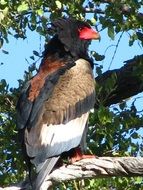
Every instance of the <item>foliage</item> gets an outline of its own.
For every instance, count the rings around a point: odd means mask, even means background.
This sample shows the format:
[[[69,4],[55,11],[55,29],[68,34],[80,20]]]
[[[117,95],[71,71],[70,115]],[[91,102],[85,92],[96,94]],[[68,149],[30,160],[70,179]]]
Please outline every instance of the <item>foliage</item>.
[[[113,41],[118,33],[126,32],[129,37],[129,46],[133,45],[134,41],[139,40],[143,46],[143,30],[142,25],[143,13],[139,12],[142,11],[143,2],[138,0],[123,0],[119,1],[111,0],[102,0],[104,1],[94,0],[89,1],[77,0],[72,1],[60,0],[53,1],[45,0],[0,0],[0,47],[5,54],[9,53],[2,49],[4,43],[8,43],[10,37],[26,39],[28,30],[35,31],[42,35],[47,39],[47,26],[50,21],[60,16],[68,16],[68,15],[82,19],[87,18],[89,13],[91,19],[88,20],[90,24],[95,25],[95,19],[99,31],[101,30],[107,29],[107,34]],[[88,136],[88,152],[96,154],[100,156],[104,155],[109,156],[135,156],[143,154],[143,144],[138,140],[142,138],[138,132],[143,123],[143,119],[142,112],[138,112],[134,100],[129,107],[125,100],[117,106],[115,105],[109,108],[104,106],[104,99],[98,101],[98,109],[95,109],[93,113],[90,114],[90,124]],[[15,109],[16,103],[20,90],[27,80],[32,77],[36,69],[34,62],[25,73],[24,78],[19,80],[19,85],[18,89],[10,88],[5,79],[0,80],[0,179],[0,185],[4,186],[20,180],[24,178],[26,174],[26,168],[22,160],[20,149],[17,138],[17,133],[15,123],[16,118]],[[59,189],[98,189],[105,190],[106,189],[122,189],[133,190],[142,188],[142,178],[136,177],[138,178],[119,178],[88,180],[76,181],[59,185]],[[105,98],[108,98],[108,94],[113,90],[115,83],[116,76],[114,76],[102,87],[97,87],[97,93],[100,94],[104,88],[107,93]],[[100,55],[96,52],[92,51],[91,54],[96,61],[100,61],[104,59],[105,55]],[[33,50],[33,54],[30,58],[34,61],[36,56],[40,57],[39,53]],[[97,71],[98,75],[102,74],[102,68],[98,63],[96,71]]]

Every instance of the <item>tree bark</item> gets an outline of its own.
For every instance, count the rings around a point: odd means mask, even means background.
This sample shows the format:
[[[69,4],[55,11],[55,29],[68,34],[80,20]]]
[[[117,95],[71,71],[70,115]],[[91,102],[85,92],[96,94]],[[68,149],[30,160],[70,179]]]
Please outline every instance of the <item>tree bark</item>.
[[[139,55],[137,56],[136,56],[132,59],[125,62],[126,64],[122,67],[119,69],[110,70],[97,77],[96,76],[97,90],[97,94],[95,106],[97,109],[100,103],[101,103],[105,106],[110,106],[111,104],[115,104],[120,102],[143,91],[143,71],[142,73],[143,67],[143,55]],[[109,84],[110,80],[112,80],[112,84],[110,86]]]
[[[108,177],[117,176],[129,176],[127,177],[135,176],[143,176],[143,158],[127,157],[100,157],[98,158],[84,159],[74,163],[71,165],[65,165],[61,167],[56,169],[48,176],[47,177],[44,184],[43,185],[41,190],[44,190],[48,189],[55,184],[63,182],[77,179],[98,178]],[[17,185],[5,188],[0,188],[0,190],[21,190],[25,188],[28,189],[29,184],[28,182],[24,182]]]

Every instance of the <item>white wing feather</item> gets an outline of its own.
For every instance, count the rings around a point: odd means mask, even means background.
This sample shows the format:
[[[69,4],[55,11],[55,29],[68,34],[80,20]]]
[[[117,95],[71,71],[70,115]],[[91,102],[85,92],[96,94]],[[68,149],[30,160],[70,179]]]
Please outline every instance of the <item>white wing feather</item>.
[[[37,149],[37,147],[31,146],[28,140],[26,142],[27,154],[32,157],[35,157],[35,159],[33,159],[33,162],[42,161],[41,158],[42,160],[43,154],[45,158],[50,158],[50,157],[59,155],[63,152],[67,151],[78,146],[80,143],[85,128],[89,113],[86,113],[82,115],[82,116],[72,120],[65,124],[44,126],[46,125],[44,124],[41,130],[40,139],[42,139],[41,146],[40,150],[38,150],[37,154],[34,153],[36,153],[35,149]],[[29,133],[26,133],[26,139],[30,139],[31,139],[29,135],[33,135]],[[41,156],[42,153],[42,158]]]

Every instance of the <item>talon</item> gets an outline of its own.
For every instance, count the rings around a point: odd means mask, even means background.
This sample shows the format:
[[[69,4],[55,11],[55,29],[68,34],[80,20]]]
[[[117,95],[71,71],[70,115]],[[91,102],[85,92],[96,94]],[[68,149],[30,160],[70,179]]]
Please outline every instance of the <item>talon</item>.
[[[95,155],[88,155],[82,154],[81,149],[79,148],[75,148],[75,149],[74,153],[70,159],[70,163],[72,163],[73,165],[73,163],[83,159],[95,158],[99,158]]]

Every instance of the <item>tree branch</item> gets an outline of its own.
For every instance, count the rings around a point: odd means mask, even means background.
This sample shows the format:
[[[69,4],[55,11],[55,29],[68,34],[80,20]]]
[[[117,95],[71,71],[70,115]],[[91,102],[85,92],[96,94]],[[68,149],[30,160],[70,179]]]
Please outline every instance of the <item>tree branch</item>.
[[[125,62],[126,64],[122,67],[120,69],[110,70],[97,77],[96,78],[97,85],[100,89],[102,86],[102,90],[101,88],[100,93],[97,92],[97,95],[95,107],[98,108],[100,101],[105,106],[109,106],[112,104],[118,103],[125,99],[126,99],[139,93],[143,91],[143,79],[142,75],[143,61],[143,55],[138,55],[140,56],[135,56],[134,58]],[[109,88],[107,89],[109,81],[112,77],[114,81],[111,89],[109,93]]]
[[[117,176],[129,176],[127,177],[136,176],[143,176],[143,158],[127,157],[99,157],[101,158],[84,159],[74,163],[71,165],[66,165],[56,169],[48,176],[47,177],[44,184],[43,183],[42,189],[44,190],[48,189],[55,184],[63,182],[77,179],[98,178]],[[25,182],[18,185],[5,188],[0,188],[0,189],[7,190],[21,190],[25,188],[27,189],[29,184],[27,183],[29,182]]]

